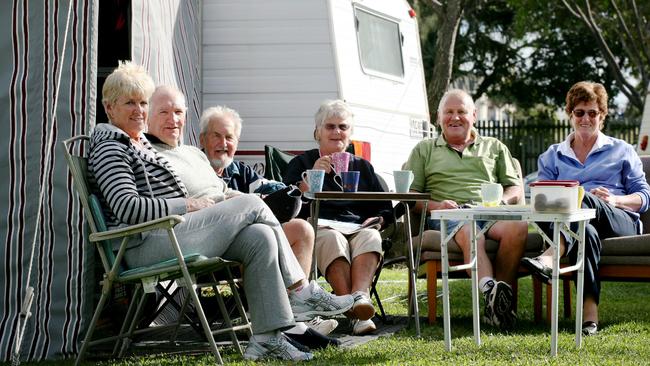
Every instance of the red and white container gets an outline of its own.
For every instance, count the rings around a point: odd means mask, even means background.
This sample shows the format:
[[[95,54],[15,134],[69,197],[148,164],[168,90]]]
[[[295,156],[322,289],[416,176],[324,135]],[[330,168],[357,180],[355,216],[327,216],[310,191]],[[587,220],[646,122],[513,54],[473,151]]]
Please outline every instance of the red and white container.
[[[576,211],[580,208],[579,203],[580,199],[579,194],[579,182],[572,180],[557,180],[555,181],[539,181],[530,183],[531,195],[531,207],[534,212],[549,212],[568,213]]]

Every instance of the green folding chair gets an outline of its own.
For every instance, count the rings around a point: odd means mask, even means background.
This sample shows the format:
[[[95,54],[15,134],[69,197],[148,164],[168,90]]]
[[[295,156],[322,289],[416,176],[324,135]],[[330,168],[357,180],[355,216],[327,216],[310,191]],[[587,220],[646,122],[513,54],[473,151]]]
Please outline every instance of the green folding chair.
[[[285,173],[289,163],[295,156],[295,155],[281,150],[269,145],[265,145],[265,168],[264,177],[269,180],[282,181],[284,173]]]
[[[197,330],[202,331],[218,364],[223,362],[213,335],[228,334],[234,346],[242,355],[242,349],[236,334],[239,330],[251,335],[251,326],[239,295],[236,283],[231,271],[231,267],[238,267],[239,263],[216,257],[209,258],[196,253],[188,254],[182,253],[174,231],[174,226],[184,221],[182,216],[172,215],[147,222],[118,229],[107,230],[99,199],[90,192],[87,177],[87,159],[79,153],[73,154],[74,147],[76,152],[83,151],[81,144],[89,142],[89,137],[81,135],[63,141],[64,155],[90,229],[89,241],[96,245],[104,271],[100,298],[74,365],[79,364],[89,346],[109,342],[115,342],[112,355],[122,357],[130,345],[133,338],[151,332],[152,327],[137,329],[141,319],[147,295],[157,290],[164,291],[160,281],[176,280],[179,286],[186,286],[188,295],[180,308],[181,313],[169,341],[173,343],[183,320],[190,300],[193,304],[196,315],[199,321],[192,324]],[[123,260],[128,240],[131,236],[156,229],[162,229],[168,232],[171,246],[176,254],[174,258],[145,267],[127,268]],[[118,334],[105,338],[93,340],[92,336],[103,309],[110,297],[113,284],[136,285],[126,315]],[[212,329],[199,300],[196,290],[205,287],[211,287],[215,294],[223,319],[221,326],[217,330]],[[219,286],[226,284],[230,286],[240,320],[237,325],[233,322],[226,308]],[[199,275],[208,275],[212,282],[204,284],[197,284],[195,278]],[[222,270],[226,277],[225,281],[217,281],[213,272]],[[121,244],[116,254],[113,250],[112,240],[121,239]]]

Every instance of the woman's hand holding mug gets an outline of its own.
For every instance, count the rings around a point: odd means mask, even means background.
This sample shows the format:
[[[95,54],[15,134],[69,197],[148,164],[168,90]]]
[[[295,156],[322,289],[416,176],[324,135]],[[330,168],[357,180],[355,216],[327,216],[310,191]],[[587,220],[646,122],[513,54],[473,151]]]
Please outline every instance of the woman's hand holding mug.
[[[324,170],[327,175],[331,170],[332,172],[332,161],[331,156],[327,155],[325,155],[316,160],[312,169],[315,170]]]

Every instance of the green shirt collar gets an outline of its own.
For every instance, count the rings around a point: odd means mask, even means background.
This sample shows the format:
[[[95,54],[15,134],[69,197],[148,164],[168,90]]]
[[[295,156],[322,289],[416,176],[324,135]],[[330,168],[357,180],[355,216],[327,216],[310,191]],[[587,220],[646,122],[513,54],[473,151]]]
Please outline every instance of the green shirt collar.
[[[474,135],[474,140],[473,144],[479,145],[483,142],[483,138],[473,126],[470,133],[473,137]],[[448,145],[442,133],[441,133],[436,140],[435,143],[436,146],[446,146]]]

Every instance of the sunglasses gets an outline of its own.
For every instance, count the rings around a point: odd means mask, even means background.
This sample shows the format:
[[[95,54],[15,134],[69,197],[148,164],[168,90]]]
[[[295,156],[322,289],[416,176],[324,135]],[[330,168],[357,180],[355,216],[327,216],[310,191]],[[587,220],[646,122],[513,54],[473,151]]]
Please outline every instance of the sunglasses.
[[[600,113],[599,111],[595,110],[590,110],[586,111],[581,109],[576,109],[572,111],[572,113],[574,116],[579,118],[584,116],[586,112],[586,114],[590,117],[588,118],[596,118]]]
[[[350,129],[350,125],[348,124],[342,123],[340,124],[326,123],[324,126],[326,130],[334,130],[337,128],[342,131],[346,131]]]

